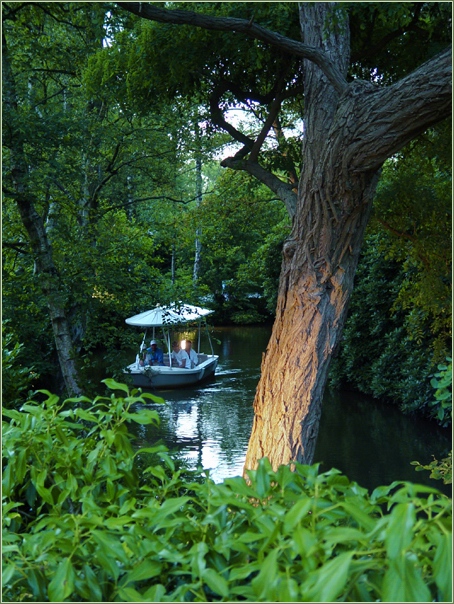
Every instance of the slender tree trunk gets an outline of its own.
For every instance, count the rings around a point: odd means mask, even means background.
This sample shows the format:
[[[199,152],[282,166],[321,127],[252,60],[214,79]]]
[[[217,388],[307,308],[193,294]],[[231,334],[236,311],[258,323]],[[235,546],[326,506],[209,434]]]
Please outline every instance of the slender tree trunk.
[[[197,116],[195,120],[196,142],[197,149],[196,150],[196,204],[199,208],[202,198],[202,161],[200,151],[200,133]],[[197,227],[195,237],[195,249],[193,271],[193,280],[194,284],[197,284],[200,272],[200,268],[202,244],[200,239],[201,235],[201,231],[200,227]]]
[[[24,226],[27,230],[35,259],[36,275],[47,301],[49,312],[57,353],[62,374],[67,392],[71,395],[82,394],[77,379],[77,372],[73,357],[73,345],[69,323],[66,315],[64,302],[65,294],[61,290],[58,273],[55,267],[52,257],[52,248],[48,240],[41,217],[37,213],[33,204],[23,195],[18,195],[16,201]]]
[[[29,169],[24,148],[24,140],[20,132],[16,130],[12,133],[9,146],[11,166],[11,185],[14,191],[14,196],[22,222],[28,234],[35,263],[35,276],[47,301],[51,323],[61,370],[67,392],[72,395],[81,393],[77,379],[77,372],[72,354],[73,346],[69,323],[66,315],[64,302],[65,296],[60,284],[58,272],[53,262],[52,247],[47,235],[43,219],[36,211],[33,194],[28,190],[27,183]],[[5,96],[5,109],[9,114],[12,123],[17,124],[18,120],[17,112],[18,104],[14,76],[12,70],[4,37],[2,47],[3,52],[2,61],[4,82],[7,92]]]

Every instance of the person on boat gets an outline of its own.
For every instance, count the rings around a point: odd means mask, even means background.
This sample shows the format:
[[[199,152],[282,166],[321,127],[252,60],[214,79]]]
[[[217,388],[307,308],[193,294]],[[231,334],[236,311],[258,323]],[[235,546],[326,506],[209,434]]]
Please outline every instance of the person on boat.
[[[192,341],[190,340],[186,340],[186,349],[185,349],[190,361],[189,367],[186,364],[186,367],[190,368],[195,368],[198,364],[198,356],[196,352],[192,349]]]
[[[174,341],[172,345],[172,364],[180,368],[185,368],[190,366],[190,360],[188,355],[185,350],[183,350],[178,342]]]
[[[145,365],[158,365],[163,366],[164,362],[163,351],[157,346],[157,342],[154,340],[150,340],[150,346],[146,350],[144,361]]]

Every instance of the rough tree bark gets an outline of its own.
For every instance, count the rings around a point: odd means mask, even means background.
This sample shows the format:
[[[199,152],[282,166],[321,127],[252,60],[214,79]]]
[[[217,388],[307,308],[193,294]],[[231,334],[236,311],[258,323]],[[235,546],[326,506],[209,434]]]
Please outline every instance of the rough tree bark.
[[[450,112],[450,53],[445,53],[389,89],[379,88],[367,82],[353,81],[342,94],[338,92],[314,63],[305,60],[305,135],[302,151],[304,168],[300,178],[295,217],[291,236],[284,246],[275,323],[269,345],[263,359],[261,376],[254,402],[254,421],[244,469],[254,469],[259,459],[267,455],[273,467],[293,461],[310,464],[313,460],[321,413],[323,396],[332,354],[339,342],[346,317],[359,255],[381,167],[385,159],[400,149],[412,138]],[[305,3],[300,5],[300,19],[303,41],[323,50],[340,72],[346,76],[349,58],[348,22],[341,24],[336,33],[327,35],[325,25],[332,9],[328,3]]]
[[[451,113],[451,48],[447,49],[395,84],[384,88],[362,80],[346,81],[350,47],[348,20],[332,19],[336,3],[312,2],[299,5],[302,42],[291,40],[249,21],[231,18],[218,18],[180,10],[169,11],[148,3],[117,3],[123,8],[143,18],[161,22],[191,25],[207,29],[238,32],[263,41],[304,60],[304,142],[302,148],[302,169],[295,203],[293,185],[284,182],[260,166],[257,160],[257,142],[237,137],[245,145],[242,151],[222,162],[225,167],[244,170],[258,178],[282,199],[293,219],[293,230],[284,246],[276,316],[270,341],[262,362],[262,372],[254,403],[255,417],[244,469],[254,469],[259,459],[267,455],[274,468],[293,461],[312,463],[320,419],[322,400],[332,353],[340,340],[364,233],[370,214],[373,196],[383,162],[416,136]],[[230,126],[228,132],[235,135],[234,129]]]

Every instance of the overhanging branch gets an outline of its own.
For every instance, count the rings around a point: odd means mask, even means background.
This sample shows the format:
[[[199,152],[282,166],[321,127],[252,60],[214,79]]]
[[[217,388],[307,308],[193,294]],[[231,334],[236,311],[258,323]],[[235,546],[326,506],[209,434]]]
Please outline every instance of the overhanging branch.
[[[310,60],[321,69],[335,89],[341,94],[347,87],[347,82],[345,78],[324,51],[307,45],[282,35],[245,19],[226,17],[215,17],[188,11],[162,9],[153,4],[137,2],[117,2],[118,6],[127,11],[147,20],[180,25],[189,25],[209,30],[238,32],[255,39],[260,40],[291,55]]]

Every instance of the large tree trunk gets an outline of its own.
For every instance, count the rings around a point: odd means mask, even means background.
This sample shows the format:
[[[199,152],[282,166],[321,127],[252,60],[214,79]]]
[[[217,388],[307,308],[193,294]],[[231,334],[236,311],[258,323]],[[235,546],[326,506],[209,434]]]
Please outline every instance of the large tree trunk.
[[[345,320],[359,255],[381,166],[384,160],[425,129],[450,106],[447,90],[449,66],[444,57],[439,71],[428,65],[422,67],[409,77],[391,88],[380,88],[363,81],[352,82],[346,91],[336,90],[315,64],[305,61],[305,131],[302,152],[302,171],[292,232],[284,246],[275,324],[267,350],[262,362],[262,372],[254,402],[255,416],[244,469],[254,469],[259,459],[266,455],[275,469],[280,465],[293,461],[312,464],[319,425],[323,398],[331,357],[340,339]],[[348,25],[340,23],[331,35],[325,27],[334,5],[327,3],[306,3],[299,6],[303,42],[324,50],[340,73],[345,74],[349,58]]]
[[[262,376],[257,389],[254,405],[255,416],[244,468],[255,468],[260,457],[267,456],[275,468],[292,460],[312,464],[321,413],[322,400],[332,354],[339,340],[346,315],[363,236],[370,212],[372,196],[376,181],[376,174],[362,175],[346,183],[340,174],[341,166],[334,167],[328,163],[301,184],[296,221],[290,238],[284,246],[282,268],[275,321],[270,341],[262,363]],[[341,200],[342,209],[336,207],[335,200]],[[324,194],[320,190],[320,182],[324,182]]]

